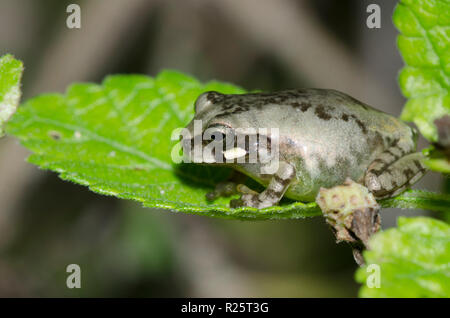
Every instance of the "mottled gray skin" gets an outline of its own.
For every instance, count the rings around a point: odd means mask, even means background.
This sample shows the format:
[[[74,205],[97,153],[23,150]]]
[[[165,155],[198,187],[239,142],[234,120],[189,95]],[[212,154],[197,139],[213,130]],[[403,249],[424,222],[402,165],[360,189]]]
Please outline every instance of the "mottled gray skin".
[[[313,201],[321,187],[331,187],[343,183],[347,177],[366,186],[379,198],[387,197],[398,194],[420,178],[424,172],[424,168],[420,161],[420,154],[413,154],[416,146],[416,132],[399,119],[371,107],[343,93],[334,90],[318,89],[297,89],[277,92],[235,95],[225,95],[214,92],[203,93],[197,100],[194,120],[202,120],[204,130],[209,127],[248,128],[278,128],[280,133],[279,145],[280,161],[280,171],[272,175],[261,174],[261,163],[233,163],[227,164],[269,188],[261,194],[244,194],[242,205],[262,208],[277,204],[283,195],[296,200],[305,201]],[[187,127],[193,134],[193,121]]]

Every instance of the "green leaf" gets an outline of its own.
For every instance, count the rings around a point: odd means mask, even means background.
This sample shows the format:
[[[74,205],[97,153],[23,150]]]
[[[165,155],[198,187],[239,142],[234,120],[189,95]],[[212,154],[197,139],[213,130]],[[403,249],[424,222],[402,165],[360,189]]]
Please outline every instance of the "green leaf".
[[[105,79],[102,85],[90,84],[74,84],[68,88],[66,95],[54,94],[43,95],[30,100],[21,107],[8,126],[8,132],[18,137],[24,146],[32,151],[29,161],[43,168],[58,172],[62,178],[87,186],[94,192],[140,201],[146,206],[204,215],[235,218],[298,218],[322,214],[315,203],[305,204],[297,202],[280,207],[274,207],[263,210],[248,208],[232,209],[228,207],[228,200],[220,199],[212,203],[206,202],[205,195],[216,183],[227,178],[230,171],[226,169],[200,166],[193,164],[172,164],[171,151],[177,141],[171,141],[171,134],[174,129],[184,127],[193,118],[193,103],[198,95],[205,91],[214,90],[226,93],[244,93],[242,89],[229,84],[214,82],[202,84],[193,78],[173,71],[165,71],[155,78],[137,75],[112,76]]]
[[[385,199],[380,201],[382,207],[386,208],[391,207],[406,209],[421,209],[426,210],[446,212],[450,212],[450,195],[445,193],[443,194],[434,193],[420,190],[408,190],[398,196],[391,198]]]
[[[11,117],[15,112],[19,103],[21,94],[20,89],[20,82],[23,70],[23,65],[21,61],[14,59],[12,55],[6,55],[0,58],[0,137],[4,135],[4,125]]]
[[[430,170],[436,171],[439,172],[446,174],[450,174],[450,163],[447,158],[444,157],[440,158],[427,159],[424,162]]]
[[[450,85],[450,0],[401,0],[394,11],[393,22],[401,33],[398,37],[397,44],[406,65],[399,74],[399,83],[404,96],[409,99],[406,104],[402,113],[401,118],[407,121],[413,121],[428,140],[437,141],[437,132],[433,122],[437,118],[450,113],[450,97],[449,93]]]
[[[206,201],[205,194],[213,189],[218,182],[226,179],[230,173],[229,169],[188,164],[172,164],[171,151],[177,141],[171,141],[171,134],[174,129],[184,127],[194,117],[193,104],[197,96],[205,91],[216,90],[225,93],[243,93],[242,89],[231,85],[217,82],[202,84],[191,77],[172,71],[165,71],[155,78],[137,75],[110,76],[101,85],[91,84],[75,84],[69,87],[65,95],[55,94],[42,95],[27,101],[19,110],[8,125],[8,132],[19,138],[22,144],[33,152],[28,160],[42,168],[58,172],[61,178],[87,186],[94,192],[142,202],[145,206],[167,209],[175,211],[228,218],[249,219],[290,219],[321,215],[321,211],[315,203],[290,202],[284,199],[281,205],[264,209],[245,208],[233,209],[228,207],[229,199],[221,198],[212,203]],[[382,205],[392,207],[398,206],[405,207],[419,206],[443,211],[449,204],[449,197],[445,200],[438,195],[429,201],[429,193],[412,191],[387,202]]]
[[[400,217],[398,221],[398,228],[390,229],[376,234],[370,241],[371,250],[363,252],[366,264],[356,272],[356,280],[363,284],[359,293],[361,297],[450,297],[450,226],[443,222],[426,217],[408,218]],[[379,288],[369,288],[367,282],[372,282],[376,270],[369,267],[372,263],[379,266],[380,282]]]

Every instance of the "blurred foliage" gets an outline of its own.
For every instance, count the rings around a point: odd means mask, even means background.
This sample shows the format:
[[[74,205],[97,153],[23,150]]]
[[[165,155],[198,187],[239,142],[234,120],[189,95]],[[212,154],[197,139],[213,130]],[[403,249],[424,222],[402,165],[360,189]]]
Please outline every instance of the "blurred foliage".
[[[409,190],[398,196],[391,198],[380,200],[381,206],[385,208],[388,207],[396,207],[405,209],[410,208],[410,209],[417,208],[425,210],[446,212],[450,212],[450,196],[446,193],[439,194],[426,191],[418,190]]]
[[[394,23],[401,33],[397,42],[399,50],[406,64],[399,75],[399,81],[402,92],[408,99],[401,116],[402,119],[415,122],[424,136],[431,141],[437,141],[437,131],[433,121],[438,118],[450,113],[450,2],[446,0],[401,0],[394,11],[393,19]]]
[[[430,170],[431,170],[445,174],[450,174],[450,163],[449,159],[440,152],[433,149],[430,153],[430,157],[425,160],[424,161],[424,162]]]
[[[408,218],[400,217],[398,221],[398,228],[387,230],[376,234],[370,241],[371,250],[363,252],[367,264],[356,272],[356,280],[363,284],[360,293],[360,297],[450,297],[450,226],[446,223],[434,219],[421,217],[415,218]],[[368,281],[374,278],[377,273],[368,269],[371,264],[380,265],[380,284],[378,289],[374,286],[369,287]]]
[[[11,55],[5,55],[0,58],[0,137],[4,135],[4,125],[11,117],[15,112],[19,103],[21,94],[20,87],[20,82],[23,70],[23,66],[22,62],[17,60]]]
[[[23,216],[17,221],[14,241],[1,251],[0,272],[8,280],[0,282],[0,295],[30,296],[37,295],[48,297],[74,296],[91,297],[102,295],[106,297],[129,297],[134,295],[161,296],[182,296],[182,289],[176,280],[174,261],[174,240],[173,225],[156,213],[140,207],[134,203],[99,196],[76,185],[61,181],[49,175],[43,181],[33,187],[33,191],[23,196],[23,203],[17,208],[17,214]],[[66,284],[66,266],[75,263],[81,267],[81,289],[67,289]],[[7,274],[1,271],[7,263],[11,269]],[[2,293],[4,287],[9,289],[7,294]]]

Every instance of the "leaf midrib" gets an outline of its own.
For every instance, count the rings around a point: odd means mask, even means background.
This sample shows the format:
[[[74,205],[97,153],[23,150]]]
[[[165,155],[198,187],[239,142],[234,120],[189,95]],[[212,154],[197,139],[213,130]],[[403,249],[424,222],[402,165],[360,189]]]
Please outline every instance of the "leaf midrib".
[[[52,125],[66,129],[74,132],[78,131],[93,140],[98,142],[103,143],[108,145],[116,150],[133,155],[153,164],[159,168],[165,170],[172,171],[172,166],[169,164],[156,158],[149,156],[145,153],[137,149],[127,145],[125,145],[116,141],[97,134],[90,130],[83,127],[78,126],[43,117],[36,115],[35,114],[33,120],[40,123]]]

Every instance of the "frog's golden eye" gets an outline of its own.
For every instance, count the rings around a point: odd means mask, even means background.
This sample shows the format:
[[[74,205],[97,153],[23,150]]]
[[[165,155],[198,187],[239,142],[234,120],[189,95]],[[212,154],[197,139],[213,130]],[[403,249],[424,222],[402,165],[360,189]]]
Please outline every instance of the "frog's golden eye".
[[[195,103],[195,113],[198,113],[202,111],[208,107],[222,100],[224,95],[214,91],[207,91],[209,92],[202,93],[197,99]]]

